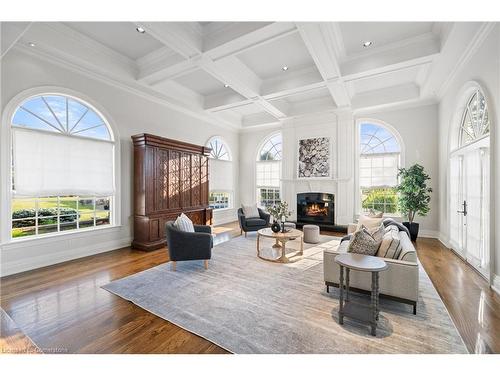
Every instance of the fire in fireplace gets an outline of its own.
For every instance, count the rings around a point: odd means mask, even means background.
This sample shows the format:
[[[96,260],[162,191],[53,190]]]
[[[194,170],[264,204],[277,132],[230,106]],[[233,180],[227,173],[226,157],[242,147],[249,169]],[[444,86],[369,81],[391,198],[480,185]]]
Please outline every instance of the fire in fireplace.
[[[327,193],[301,193],[297,195],[297,222],[302,223],[306,223],[327,224],[334,225],[334,195]]]

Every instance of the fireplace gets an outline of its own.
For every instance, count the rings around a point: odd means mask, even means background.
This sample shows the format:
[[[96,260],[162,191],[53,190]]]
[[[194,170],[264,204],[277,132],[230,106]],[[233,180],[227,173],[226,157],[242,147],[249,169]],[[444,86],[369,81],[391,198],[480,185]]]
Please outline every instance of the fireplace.
[[[305,223],[324,224],[335,225],[334,216],[335,208],[334,195],[327,193],[299,193],[297,196],[297,223]]]

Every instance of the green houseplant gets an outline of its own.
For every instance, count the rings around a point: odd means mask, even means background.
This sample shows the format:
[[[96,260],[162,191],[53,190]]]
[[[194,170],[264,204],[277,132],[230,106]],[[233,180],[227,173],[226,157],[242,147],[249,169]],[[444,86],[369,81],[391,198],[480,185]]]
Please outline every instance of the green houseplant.
[[[289,216],[291,215],[291,211],[289,211],[288,207],[288,203],[285,201],[281,201],[276,204],[277,205],[269,206],[268,205],[267,210],[273,217],[274,221],[272,228],[273,232],[277,232],[273,227],[276,224],[278,224],[277,228],[279,232],[279,225],[277,222],[277,221],[281,221],[281,231],[284,232],[285,230],[284,224]]]
[[[399,195],[398,202],[398,207],[400,212],[408,217],[408,222],[402,222],[409,229],[412,242],[416,240],[418,235],[419,224],[414,222],[415,217],[417,214],[421,216],[426,216],[430,209],[429,205],[431,197],[432,188],[428,187],[427,182],[430,178],[428,174],[425,173],[423,166],[415,164],[408,168],[409,169],[403,168],[399,169],[398,177],[400,177],[400,182],[396,189]]]

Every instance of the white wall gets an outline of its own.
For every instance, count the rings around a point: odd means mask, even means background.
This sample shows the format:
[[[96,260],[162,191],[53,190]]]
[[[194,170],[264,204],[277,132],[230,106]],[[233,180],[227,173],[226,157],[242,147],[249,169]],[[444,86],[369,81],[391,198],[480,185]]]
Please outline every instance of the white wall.
[[[31,240],[9,244],[7,238],[2,238],[1,253],[1,274],[6,275],[75,258],[130,245],[132,234],[132,217],[133,213],[132,198],[132,150],[131,135],[145,132],[201,145],[214,135],[219,135],[223,137],[231,149],[235,165],[238,166],[239,144],[238,134],[234,131],[209,124],[114,86],[32,56],[13,49],[2,60],[2,101],[1,105],[2,111],[11,99],[22,91],[38,86],[58,86],[80,92],[104,109],[116,126],[121,146],[121,185],[121,227],[111,229]],[[235,206],[239,206],[239,189],[235,188],[234,200]],[[238,174],[234,173],[235,187],[237,187]],[[9,219],[2,216],[2,221]]]
[[[498,170],[498,158],[500,154],[500,119],[499,115],[500,85],[499,73],[500,69],[499,27],[497,25],[490,33],[479,48],[471,57],[456,73],[441,99],[439,107],[439,174],[441,190],[440,194],[441,198],[439,207],[441,215],[440,222],[440,230],[443,237],[443,242],[448,243],[449,235],[449,221],[448,204],[449,188],[447,179],[450,127],[457,125],[452,120],[456,110],[460,93],[465,84],[470,81],[476,81],[482,88],[488,101],[491,124],[491,143],[492,151],[491,170],[492,176],[491,181],[492,203],[491,232],[492,236],[491,249],[493,256],[493,273],[497,275],[496,286],[500,291],[500,280],[498,276],[500,272],[500,234],[495,237],[495,233],[500,233],[500,199],[499,195],[500,181],[500,174]]]
[[[417,217],[416,221],[420,223],[420,235],[424,236],[437,237],[439,234],[439,202],[440,198],[439,187],[438,138],[438,106],[434,104],[417,107],[374,112],[355,116],[357,118],[368,118],[376,120],[380,120],[390,125],[396,129],[401,137],[404,144],[404,166],[408,167],[416,163],[422,164],[431,178],[429,183],[433,190],[431,196],[430,211],[427,217]]]

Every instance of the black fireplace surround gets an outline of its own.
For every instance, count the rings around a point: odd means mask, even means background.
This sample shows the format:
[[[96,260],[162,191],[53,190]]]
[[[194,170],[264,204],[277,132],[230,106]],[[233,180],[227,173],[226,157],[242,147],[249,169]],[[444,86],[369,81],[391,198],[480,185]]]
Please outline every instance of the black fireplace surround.
[[[334,195],[329,193],[299,193],[297,196],[297,223],[303,223],[335,225],[334,218],[335,206]]]

